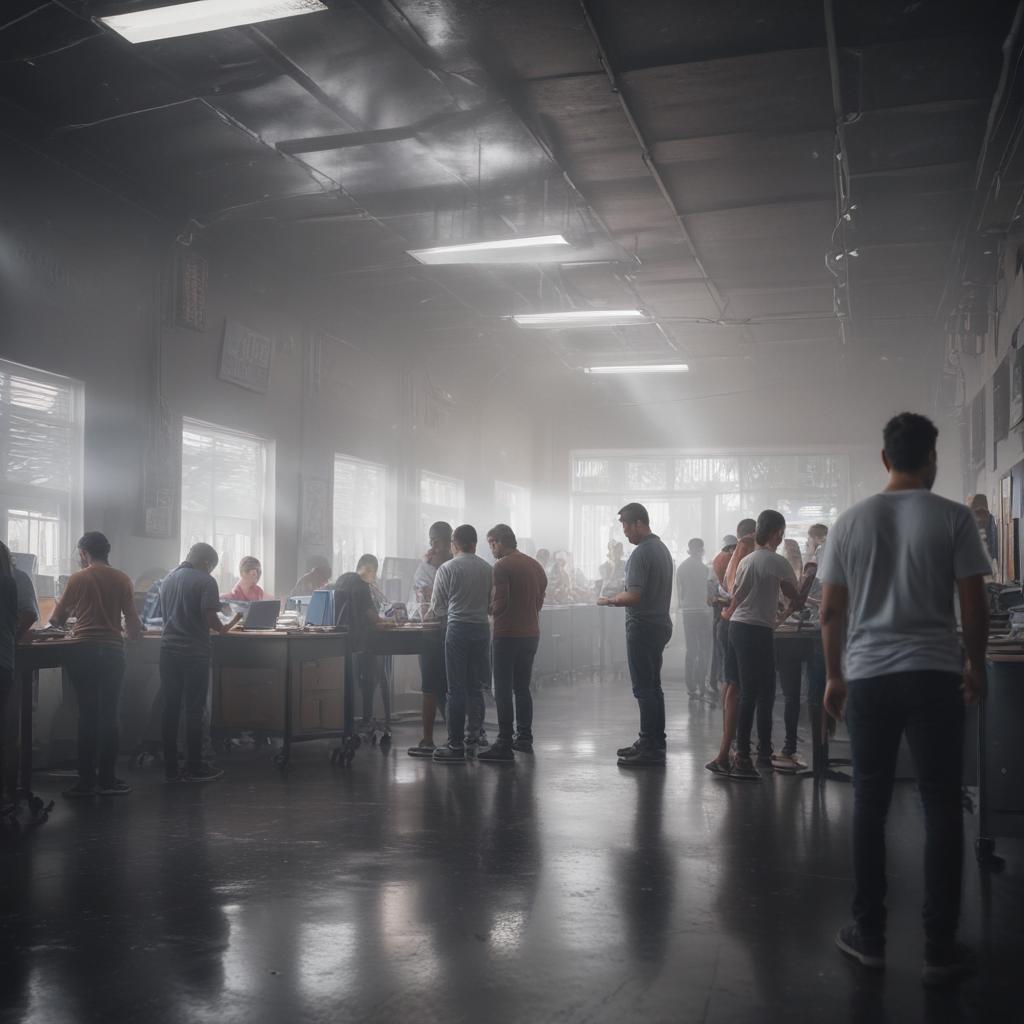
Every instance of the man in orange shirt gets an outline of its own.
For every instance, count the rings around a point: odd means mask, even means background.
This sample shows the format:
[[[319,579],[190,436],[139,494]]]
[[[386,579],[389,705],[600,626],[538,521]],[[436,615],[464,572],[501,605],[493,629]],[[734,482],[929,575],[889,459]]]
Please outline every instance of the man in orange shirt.
[[[735,738],[738,722],[739,700],[739,676],[735,653],[729,639],[729,623],[731,616],[731,608],[725,608],[719,626],[723,656],[723,690],[722,695],[723,717],[723,735],[718,755],[704,767],[713,774],[727,776],[731,774],[730,749]],[[738,540],[729,560],[725,573],[723,588],[731,595],[740,562],[756,548],[755,537],[756,521],[748,518],[739,521],[736,534]]]
[[[93,531],[85,534],[78,542],[78,554],[82,570],[71,577],[50,619],[51,625],[62,626],[71,618],[76,619],[72,637],[78,642],[67,671],[79,703],[78,749],[78,782],[63,794],[67,797],[92,797],[96,795],[123,795],[131,792],[131,787],[114,775],[118,750],[118,715],[120,690],[125,668],[122,616],[129,641],[140,639],[143,630],[135,605],[132,579],[109,565],[110,543],[102,533]]]

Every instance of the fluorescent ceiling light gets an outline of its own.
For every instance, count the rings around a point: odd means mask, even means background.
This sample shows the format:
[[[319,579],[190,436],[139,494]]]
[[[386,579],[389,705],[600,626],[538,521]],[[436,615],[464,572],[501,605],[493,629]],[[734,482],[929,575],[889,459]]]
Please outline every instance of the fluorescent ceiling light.
[[[560,259],[560,248],[571,244],[560,234],[513,238],[442,246],[417,250],[409,250],[408,254],[420,262],[426,264],[493,263],[549,261],[553,258]]]
[[[194,0],[194,2],[145,9],[101,17],[103,23],[132,43],[139,43],[211,31],[327,10],[326,6],[319,0]]]
[[[671,364],[650,364],[593,366],[584,368],[584,373],[597,375],[604,374],[610,375],[615,374],[656,374],[685,373],[689,371],[688,365],[683,363],[675,363]]]
[[[647,312],[637,309],[614,309],[612,310],[580,310],[546,313],[513,315],[513,319],[519,327],[534,328],[565,327],[589,327],[612,326],[638,324],[650,322],[652,318]]]

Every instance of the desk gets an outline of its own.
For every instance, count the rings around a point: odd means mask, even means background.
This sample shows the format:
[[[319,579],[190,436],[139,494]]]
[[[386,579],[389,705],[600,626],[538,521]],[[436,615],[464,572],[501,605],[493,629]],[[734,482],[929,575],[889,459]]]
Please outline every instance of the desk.
[[[344,742],[332,752],[331,763],[351,764],[355,751],[353,701],[347,632],[254,631],[228,633],[213,637],[211,737],[223,739],[248,730],[282,738],[284,744],[273,760],[280,769],[287,767],[292,743],[306,740],[337,738]]]
[[[988,650],[988,689],[985,699],[968,711],[976,716],[976,751],[977,817],[976,855],[980,866],[999,869],[1003,862],[995,854],[995,838],[1024,836],[1024,771],[1020,759],[1020,738],[1024,714],[1024,646],[993,643]]]

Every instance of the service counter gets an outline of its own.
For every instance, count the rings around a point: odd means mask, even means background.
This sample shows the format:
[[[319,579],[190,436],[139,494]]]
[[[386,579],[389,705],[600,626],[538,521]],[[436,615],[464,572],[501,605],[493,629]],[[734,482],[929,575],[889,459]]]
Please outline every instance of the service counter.
[[[624,616],[616,623],[615,616],[604,613],[624,610],[599,607],[593,604],[576,604],[572,605],[547,605],[541,610],[539,618],[540,638],[534,665],[534,677],[539,680],[547,678],[566,678],[597,673],[603,666],[603,655],[606,631],[621,630],[621,645],[624,653]]]

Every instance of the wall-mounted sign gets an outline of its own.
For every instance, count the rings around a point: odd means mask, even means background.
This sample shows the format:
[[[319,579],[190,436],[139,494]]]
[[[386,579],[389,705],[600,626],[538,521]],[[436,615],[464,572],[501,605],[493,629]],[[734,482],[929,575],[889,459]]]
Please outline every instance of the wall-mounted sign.
[[[222,354],[219,375],[220,379],[233,383],[264,395],[269,389],[273,351],[273,341],[234,321],[226,320],[225,324]]]
[[[197,253],[189,252],[178,254],[175,303],[175,325],[203,332],[206,328],[206,303],[208,276],[208,264],[206,259]]]

